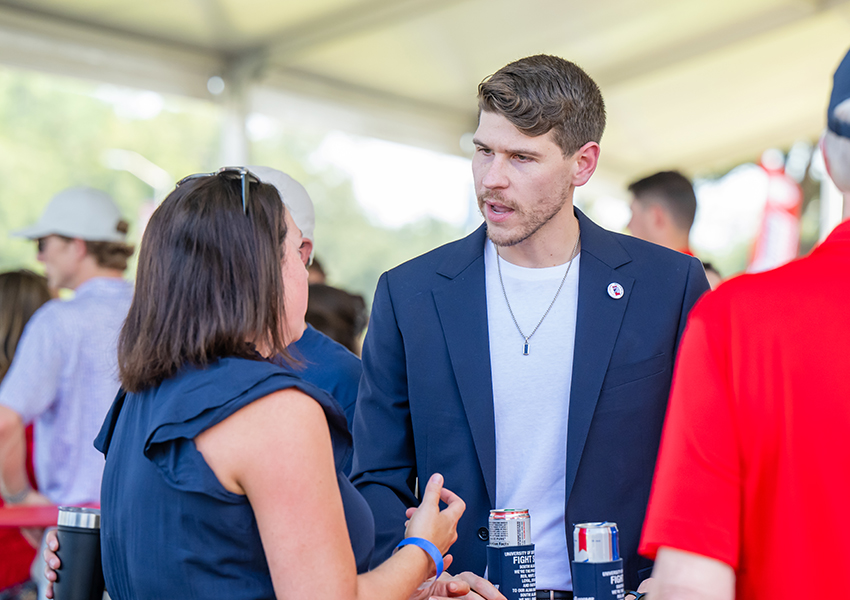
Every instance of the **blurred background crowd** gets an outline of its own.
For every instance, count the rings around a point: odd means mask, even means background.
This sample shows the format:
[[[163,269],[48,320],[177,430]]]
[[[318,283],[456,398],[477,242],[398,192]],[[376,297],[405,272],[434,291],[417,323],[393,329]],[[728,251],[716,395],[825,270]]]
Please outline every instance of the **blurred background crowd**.
[[[73,298],[77,283],[38,276],[48,246],[105,238],[63,237],[52,229],[16,237],[10,234],[38,221],[56,192],[86,186],[107,192],[122,217],[120,242],[137,246],[153,212],[184,174],[212,172],[222,165],[268,165],[295,181],[311,208],[307,223],[282,192],[300,236],[311,245],[299,247],[310,274],[305,322],[359,357],[377,279],[387,269],[477,229],[481,221],[471,174],[472,134],[476,127],[475,84],[509,60],[540,52],[561,55],[581,65],[600,85],[610,119],[595,179],[575,192],[575,205],[600,225],[700,258],[712,288],[736,274],[771,270],[811,251],[849,212],[828,175],[819,146],[829,79],[850,38],[850,1],[759,0],[746,3],[606,0],[589,6],[546,0],[530,0],[518,16],[511,2],[488,3],[487,17],[481,18],[483,0],[327,0],[305,6],[260,1],[154,2],[128,9],[113,2],[0,1],[0,382],[8,369],[27,320],[50,298]],[[16,532],[3,530],[2,555],[17,558],[0,566],[0,587],[20,581],[36,551]],[[139,254],[128,249],[123,263],[106,276],[133,281]],[[29,485],[34,487],[32,429],[26,430]],[[350,428],[356,385],[349,385],[352,402],[343,404]],[[256,174],[282,191],[286,185]]]
[[[578,11],[568,3],[534,0],[517,19],[511,2],[488,3],[486,22],[480,23],[480,1],[383,3],[331,1],[295,7],[264,2],[157,2],[144,7],[39,0],[0,2],[0,237],[0,270],[36,266],[30,246],[6,234],[35,220],[57,190],[84,184],[109,192],[131,224],[130,241],[138,241],[148,215],[182,174],[210,171],[223,164],[264,164],[280,169],[305,185],[316,207],[317,255],[326,270],[327,283],[370,299],[380,272],[472,230],[480,223],[469,171],[475,112],[470,92],[480,79],[516,57],[544,52],[566,57],[582,66],[600,85],[610,114],[598,173],[577,195],[576,204],[603,226],[625,232],[630,216],[629,184],[658,171],[678,170],[694,183],[698,203],[691,238],[692,251],[726,277],[749,269],[758,271],[808,251],[841,218],[837,195],[825,174],[816,141],[822,129],[823,89],[850,34],[848,3],[763,0],[756,2],[602,2]],[[511,44],[476,45],[472,27]]]

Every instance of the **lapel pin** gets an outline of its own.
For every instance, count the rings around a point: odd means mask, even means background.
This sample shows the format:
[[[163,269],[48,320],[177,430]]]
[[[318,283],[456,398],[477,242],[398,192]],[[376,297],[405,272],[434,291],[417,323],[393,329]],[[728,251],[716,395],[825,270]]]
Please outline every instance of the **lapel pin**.
[[[610,297],[614,299],[619,299],[623,297],[625,292],[623,287],[618,283],[615,282],[608,285],[607,292]]]

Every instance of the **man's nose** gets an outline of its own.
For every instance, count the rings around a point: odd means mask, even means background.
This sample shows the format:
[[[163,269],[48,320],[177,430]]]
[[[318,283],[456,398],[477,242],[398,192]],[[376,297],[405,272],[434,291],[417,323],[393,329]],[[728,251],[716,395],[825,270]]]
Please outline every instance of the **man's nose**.
[[[507,165],[505,160],[496,155],[485,168],[486,170],[481,182],[484,187],[490,189],[502,189],[508,186],[509,180],[507,176]]]

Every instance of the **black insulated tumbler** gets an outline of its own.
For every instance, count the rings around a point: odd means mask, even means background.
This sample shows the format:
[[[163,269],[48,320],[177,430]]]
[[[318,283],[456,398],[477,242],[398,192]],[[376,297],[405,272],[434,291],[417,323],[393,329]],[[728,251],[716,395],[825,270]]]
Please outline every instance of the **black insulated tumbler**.
[[[104,580],[101,562],[100,535],[100,510],[80,507],[59,507],[58,534],[59,548],[57,555],[61,562],[54,585],[54,600],[101,600],[104,592]]]

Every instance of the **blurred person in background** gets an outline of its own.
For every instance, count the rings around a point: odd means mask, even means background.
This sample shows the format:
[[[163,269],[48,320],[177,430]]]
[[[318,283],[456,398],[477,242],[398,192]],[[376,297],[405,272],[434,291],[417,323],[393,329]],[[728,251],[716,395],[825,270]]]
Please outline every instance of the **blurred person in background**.
[[[705,270],[707,279],[712,290],[717,288],[723,281],[723,278],[719,271],[717,270],[711,262],[703,261],[703,266]]]
[[[843,596],[842,584],[848,571],[848,538],[847,499],[850,494],[850,446],[845,442],[850,425],[850,354],[846,349],[850,320],[850,221],[845,220],[808,256],[771,271],[734,278],[704,298],[691,313],[682,342],[640,552],[656,560],[648,596],[653,600],[732,600],[764,600],[781,597],[828,598]],[[827,115],[828,128],[821,143],[828,172],[848,202],[850,195],[850,52],[837,69]]]
[[[697,200],[691,181],[678,171],[662,171],[641,179],[630,184],[627,189],[632,193],[631,208],[631,218],[628,224],[629,231],[636,237],[693,256],[689,242],[690,231],[694,222],[697,206]],[[709,263],[703,263],[712,290],[722,281],[719,272]]]
[[[290,316],[303,319],[293,332],[289,350],[300,361],[299,376],[329,393],[341,406],[351,429],[359,382],[362,371],[360,359],[350,349],[303,320],[305,312]],[[246,168],[262,181],[275,187],[287,208],[286,217],[293,239],[297,238],[299,255],[306,269],[313,259],[314,245],[313,241],[315,221],[315,213],[312,201],[304,187],[290,176],[276,169],[262,166],[250,166]],[[350,455],[343,471],[348,474],[352,468]]]
[[[26,324],[39,307],[51,299],[46,278],[26,270],[20,270],[0,274],[0,384],[8,371]],[[35,549],[18,531],[11,529],[0,529],[0,600],[16,600],[28,594],[35,598],[34,584],[29,584],[30,568],[36,553]],[[26,470],[30,486],[37,487],[32,461],[32,425],[26,427]],[[5,504],[0,497],[0,508]]]
[[[690,232],[696,214],[697,202],[692,184],[685,176],[676,171],[659,172],[631,183],[627,188],[632,195],[631,208],[632,215],[627,227],[634,236],[692,256],[689,241]]]
[[[341,410],[326,392],[296,376],[286,347],[300,334],[307,300],[307,274],[299,252],[301,237],[290,224],[277,191],[243,168],[226,168],[217,173],[187,176],[154,212],[143,236],[137,274],[137,291],[118,345],[122,393],[116,400],[95,443],[106,456],[102,494],[101,540],[106,587],[114,600],[210,597],[236,599],[397,599],[466,595],[470,587],[465,581],[442,578],[436,587],[416,588],[441,568],[441,558],[453,541],[464,503],[444,487],[438,474],[428,481],[419,509],[409,512],[405,546],[378,568],[358,576],[367,569],[375,542],[370,509],[341,470],[352,443]],[[492,586],[470,574],[471,581],[499,599]],[[47,563],[55,569],[58,558],[49,553]]]
[[[310,284],[308,305],[305,317],[308,328],[295,347],[303,356],[306,364],[302,377],[331,392],[343,408],[350,430],[353,431],[353,422],[362,367],[360,359],[361,335],[368,320],[365,302],[362,296],[351,294],[343,290],[322,284]],[[350,473],[350,461],[346,472]],[[315,362],[316,368],[311,368]]]
[[[126,243],[127,224],[109,195],[90,188],[72,188],[55,195],[36,224],[13,234],[38,241],[38,260],[44,264],[48,285],[53,289],[67,288],[75,292],[73,300],[50,300],[34,314],[21,338],[14,359],[0,387],[0,492],[8,505],[56,504],[79,505],[99,503],[103,459],[91,444],[119,387],[117,377],[117,338],[132,298],[132,285],[121,277],[134,248]],[[30,487],[25,468],[25,426],[34,422],[34,460],[38,491]]]
[[[350,293],[342,289],[323,284],[310,284],[310,293],[306,318],[307,322],[320,331],[346,347],[350,352],[359,355],[361,343],[360,337],[368,323],[368,314],[365,302],[362,296]]]
[[[298,251],[305,268],[310,265],[314,257],[314,250],[315,210],[312,200],[303,185],[287,174],[277,169],[264,166],[247,166],[246,168],[254,174],[263,182],[273,185],[277,190],[293,222],[298,229],[301,240]]]
[[[309,284],[322,284],[326,283],[326,274],[322,264],[319,259],[314,257],[312,261],[308,266],[308,280]]]
[[[38,308],[51,299],[46,277],[27,270],[18,270],[0,274],[0,383],[10,368],[17,347],[26,325]]]

